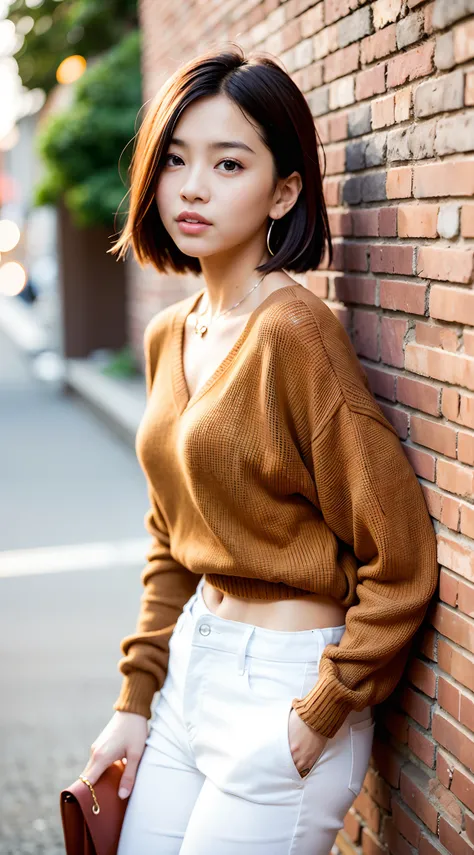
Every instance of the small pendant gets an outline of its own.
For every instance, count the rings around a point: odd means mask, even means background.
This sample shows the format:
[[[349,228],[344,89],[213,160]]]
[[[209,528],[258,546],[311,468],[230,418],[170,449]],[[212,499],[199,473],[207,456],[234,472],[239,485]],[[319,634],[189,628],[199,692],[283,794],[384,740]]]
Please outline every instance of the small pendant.
[[[208,329],[207,325],[205,323],[201,323],[197,322],[195,326],[195,333],[201,337],[201,338],[204,336]]]

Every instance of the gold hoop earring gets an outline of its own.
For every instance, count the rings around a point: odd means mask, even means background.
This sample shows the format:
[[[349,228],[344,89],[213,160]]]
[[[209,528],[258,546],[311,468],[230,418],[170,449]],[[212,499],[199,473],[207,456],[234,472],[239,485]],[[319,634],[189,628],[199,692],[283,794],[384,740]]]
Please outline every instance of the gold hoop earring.
[[[274,252],[271,250],[269,242],[271,231],[273,226],[276,220],[272,220],[271,224],[268,230],[267,237],[267,249],[271,256],[274,256]]]

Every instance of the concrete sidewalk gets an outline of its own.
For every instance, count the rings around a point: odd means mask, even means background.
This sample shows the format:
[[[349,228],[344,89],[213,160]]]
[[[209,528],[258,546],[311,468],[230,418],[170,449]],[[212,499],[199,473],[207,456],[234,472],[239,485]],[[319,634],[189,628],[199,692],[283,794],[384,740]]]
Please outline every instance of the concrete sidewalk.
[[[50,346],[47,333],[39,324],[33,309],[17,300],[1,297],[0,302],[0,328],[12,342],[29,359],[31,370],[40,377],[34,366],[47,355],[55,357],[59,364],[60,386],[63,392],[76,395],[130,445],[134,446],[136,433],[146,402],[145,378],[141,375],[129,378],[117,378],[108,376],[102,372],[107,359],[97,355],[81,359],[62,359]]]

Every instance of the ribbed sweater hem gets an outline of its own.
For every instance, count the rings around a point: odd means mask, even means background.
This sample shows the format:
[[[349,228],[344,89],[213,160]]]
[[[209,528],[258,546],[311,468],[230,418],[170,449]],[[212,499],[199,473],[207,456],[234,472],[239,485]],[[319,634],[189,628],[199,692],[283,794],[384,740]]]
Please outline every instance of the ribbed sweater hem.
[[[338,693],[338,685],[336,680],[326,679],[320,681],[310,693],[304,699],[294,698],[291,705],[303,721],[321,735],[329,738],[333,738],[352,709],[348,703],[343,701]]]
[[[218,574],[212,574],[206,573],[206,580],[215,588],[221,592],[233,596],[251,600],[259,600],[274,601],[278,600],[289,599],[300,596],[308,596],[313,592],[295,587],[282,582],[271,582],[259,580],[255,578],[250,578],[226,576]]]
[[[157,690],[157,683],[154,676],[142,671],[136,671],[124,676],[119,696],[113,706],[114,710],[119,711],[130,712],[145,716],[147,719],[151,717],[151,704],[154,695]]]

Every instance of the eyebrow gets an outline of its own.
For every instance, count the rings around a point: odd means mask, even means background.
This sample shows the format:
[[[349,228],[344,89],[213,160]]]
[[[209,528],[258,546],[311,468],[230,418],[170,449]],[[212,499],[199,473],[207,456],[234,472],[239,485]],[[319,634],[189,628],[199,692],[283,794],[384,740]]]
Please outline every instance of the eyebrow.
[[[219,141],[213,142],[209,144],[209,148],[213,150],[222,148],[231,149],[242,149],[250,152],[255,154],[254,150],[251,149],[248,145],[241,141],[237,140],[229,140],[225,141]],[[179,138],[174,137],[170,140],[170,144],[173,144],[184,147],[188,147],[188,144],[183,140]]]

